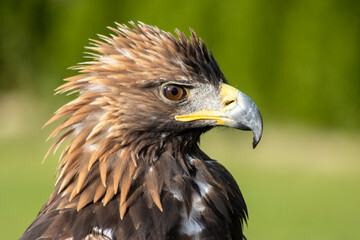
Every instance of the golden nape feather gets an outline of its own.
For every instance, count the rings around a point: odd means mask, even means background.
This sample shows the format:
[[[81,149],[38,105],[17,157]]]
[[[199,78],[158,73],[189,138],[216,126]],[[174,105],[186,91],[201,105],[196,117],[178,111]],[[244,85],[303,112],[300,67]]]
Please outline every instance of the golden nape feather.
[[[262,130],[262,119],[256,104],[242,92],[229,86],[213,56],[192,29],[190,39],[176,29],[176,37],[172,34],[142,23],[136,24],[131,22],[131,28],[117,23],[117,29],[109,28],[112,32],[110,37],[99,35],[101,40],[91,40],[88,56],[91,60],[73,68],[79,71],[78,75],[65,79],[66,83],[56,89],[56,93],[76,94],[77,98],[60,108],[45,125],[64,119],[48,138],[58,137],[44,158],[65,142],[58,166],[59,175],[52,194],[35,219],[20,239],[210,239],[243,239],[243,225],[247,217],[247,209],[239,188],[231,174],[220,164],[201,151],[198,144],[201,134],[218,125],[254,131],[254,147],[260,141]]]

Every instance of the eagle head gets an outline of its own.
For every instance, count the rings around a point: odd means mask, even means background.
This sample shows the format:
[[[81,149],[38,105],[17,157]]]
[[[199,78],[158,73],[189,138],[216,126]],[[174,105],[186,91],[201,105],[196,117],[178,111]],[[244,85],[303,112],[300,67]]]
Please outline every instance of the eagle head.
[[[171,137],[181,135],[189,131],[203,130],[222,125],[245,130],[252,130],[254,134],[253,146],[255,147],[260,140],[262,132],[262,120],[259,110],[253,101],[243,93],[228,85],[225,78],[212,54],[208,51],[202,40],[191,30],[191,36],[190,40],[182,33],[176,29],[178,39],[169,33],[144,24],[132,24],[135,29],[131,29],[124,25],[118,25],[118,29],[109,28],[116,34],[109,37],[99,35],[103,41],[92,40],[92,46],[87,48],[93,51],[87,55],[94,60],[73,68],[81,71],[80,75],[66,79],[67,83],[57,89],[58,93],[69,92],[80,92],[79,97],[59,111],[55,117],[59,116],[65,109],[68,114],[71,110],[73,116],[77,116],[77,124],[72,121],[72,129],[79,133],[84,132],[85,128],[92,131],[87,136],[87,140],[92,140],[92,136],[100,134],[114,142],[119,141],[123,142],[129,138],[125,144],[131,144],[135,137],[145,134],[152,135],[151,139]],[[85,106],[92,111],[77,111]]]

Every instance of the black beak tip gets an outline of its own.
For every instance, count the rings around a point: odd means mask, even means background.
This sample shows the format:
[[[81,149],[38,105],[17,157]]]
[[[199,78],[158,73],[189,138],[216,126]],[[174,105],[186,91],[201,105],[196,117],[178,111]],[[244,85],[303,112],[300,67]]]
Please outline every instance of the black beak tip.
[[[261,118],[260,124],[254,129],[252,129],[253,133],[253,148],[254,150],[260,141],[262,137],[262,133],[263,129],[262,119]]]
[[[260,140],[259,138],[259,140],[255,140],[255,137],[253,140],[253,149],[255,149],[258,144]]]

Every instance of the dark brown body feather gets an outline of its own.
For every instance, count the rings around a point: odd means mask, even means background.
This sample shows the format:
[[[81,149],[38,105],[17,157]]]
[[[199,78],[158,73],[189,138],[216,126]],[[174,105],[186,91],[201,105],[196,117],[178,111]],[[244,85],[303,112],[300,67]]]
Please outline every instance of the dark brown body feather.
[[[52,195],[35,220],[20,239],[206,239],[243,239],[242,228],[247,216],[246,206],[238,186],[229,172],[221,165],[204,154],[198,147],[199,138],[202,133],[210,129],[212,125],[195,122],[185,125],[174,120],[174,115],[189,108],[182,103],[168,104],[160,101],[158,86],[167,81],[174,81],[194,86],[210,85],[215,89],[226,81],[216,62],[203,43],[193,33],[190,41],[182,34],[178,32],[180,41],[170,34],[149,26],[133,24],[135,31],[121,25],[118,30],[112,29],[117,35],[112,38],[101,37],[106,43],[94,40],[94,46],[90,48],[99,54],[91,54],[94,61],[85,63],[79,67],[81,74],[77,76],[67,79],[68,83],[59,88],[59,92],[79,92],[79,97],[60,109],[49,123],[68,115],[68,117],[49,137],[61,134],[49,152],[63,143],[67,139],[71,139],[61,157],[59,164],[59,177]]]
[[[93,228],[106,229],[113,229],[112,239],[242,239],[242,222],[246,215],[246,206],[235,181],[227,170],[217,162],[209,159],[203,153],[185,152],[180,156],[173,156],[166,150],[153,165],[153,171],[159,172],[153,177],[144,169],[132,183],[128,194],[131,199],[123,219],[120,218],[119,209],[121,192],[116,194],[104,207],[102,202],[91,203],[77,212],[76,205],[78,199],[73,200],[75,204],[71,207],[57,209],[63,201],[67,202],[68,196],[57,198],[48,205],[44,206],[37,218],[23,237],[23,239],[58,239],[83,239],[90,234],[97,235]],[[143,182],[154,181],[161,187],[160,196],[162,207],[162,211],[153,204],[151,194],[146,191]],[[181,230],[188,221],[195,221],[204,228],[199,234],[183,234]],[[173,163],[180,157],[185,158],[191,158],[192,164],[186,164],[189,175],[178,165]],[[202,192],[198,183],[211,186],[207,193]],[[182,218],[181,213],[187,217]],[[196,215],[196,219],[190,219]],[[196,214],[191,211],[198,211]],[[104,237],[98,239],[108,239]]]

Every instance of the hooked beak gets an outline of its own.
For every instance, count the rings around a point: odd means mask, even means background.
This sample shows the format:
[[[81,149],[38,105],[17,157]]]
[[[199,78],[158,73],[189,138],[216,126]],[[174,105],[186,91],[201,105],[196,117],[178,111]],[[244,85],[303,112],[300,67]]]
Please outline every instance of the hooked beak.
[[[220,93],[222,105],[219,110],[211,110],[205,109],[198,111],[185,115],[178,115],[174,118],[179,121],[186,122],[198,120],[215,120],[215,124],[225,126],[231,127],[242,130],[251,130],[254,136],[253,139],[253,148],[255,148],[259,142],[262,136],[263,126],[262,117],[258,108],[254,102],[246,95],[235,88],[234,88],[229,85],[221,83],[220,86]]]

